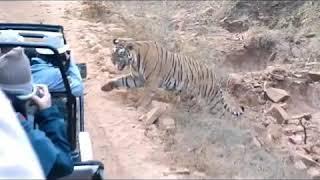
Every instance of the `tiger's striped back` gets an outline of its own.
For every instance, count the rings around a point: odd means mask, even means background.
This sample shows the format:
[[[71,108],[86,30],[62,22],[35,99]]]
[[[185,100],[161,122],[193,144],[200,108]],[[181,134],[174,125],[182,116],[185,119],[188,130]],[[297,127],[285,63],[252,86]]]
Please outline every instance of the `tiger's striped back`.
[[[170,52],[155,42],[145,41],[136,41],[132,43],[133,48],[130,52],[132,57],[132,61],[130,65],[131,73],[133,76],[138,77],[144,82],[143,86],[151,88],[161,88],[181,94],[186,94],[195,97],[199,97],[205,99],[207,105],[211,112],[216,108],[218,104],[222,104],[225,109],[237,116],[242,114],[243,110],[240,106],[233,104],[229,106],[228,102],[231,96],[227,94],[226,87],[226,78],[217,77],[213,69],[209,67],[205,64],[189,57],[176,53]]]

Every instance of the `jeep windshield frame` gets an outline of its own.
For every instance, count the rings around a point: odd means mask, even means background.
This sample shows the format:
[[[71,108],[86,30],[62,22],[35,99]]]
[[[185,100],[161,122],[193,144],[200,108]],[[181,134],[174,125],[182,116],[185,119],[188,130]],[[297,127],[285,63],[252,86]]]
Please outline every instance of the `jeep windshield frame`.
[[[65,62],[67,62],[66,56],[61,56],[58,51],[57,49],[50,45],[42,43],[43,42],[37,43],[39,42],[0,42],[0,48],[13,48],[17,47],[28,48],[43,48],[50,49],[54,54],[52,55],[54,60],[56,58],[56,62],[55,62],[58,67],[60,71],[63,82],[65,88],[65,92],[51,92],[54,94],[61,96],[65,95],[67,99],[67,112],[68,116],[67,125],[69,140],[72,146],[72,150],[76,149],[76,114],[71,112],[76,112],[76,98],[72,93],[70,85],[68,80],[66,72],[68,68],[66,67],[70,64]]]

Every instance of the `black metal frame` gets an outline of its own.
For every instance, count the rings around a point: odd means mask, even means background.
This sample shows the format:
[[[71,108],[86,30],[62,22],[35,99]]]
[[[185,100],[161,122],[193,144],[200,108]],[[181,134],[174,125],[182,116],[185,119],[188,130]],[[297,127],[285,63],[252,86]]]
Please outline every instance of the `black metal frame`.
[[[35,48],[46,48],[54,51],[53,58],[58,60],[54,63],[59,68],[63,81],[66,90],[65,92],[53,93],[54,96],[66,96],[67,100],[68,126],[67,128],[69,141],[74,151],[77,147],[77,130],[76,126],[77,120],[76,114],[77,112],[76,101],[76,97],[72,93],[70,85],[67,78],[66,71],[68,68],[70,60],[65,57],[67,56],[61,56],[57,49],[47,44],[35,42],[0,42],[0,47],[12,47]],[[62,34],[65,44],[66,42],[65,37],[63,31],[63,27],[58,25],[36,24],[29,24],[7,23],[0,23],[0,30],[24,30],[37,31],[54,32],[58,32]],[[27,33],[23,33],[19,35],[26,37],[42,38],[39,34]],[[83,96],[80,101],[81,107],[83,109]],[[79,125],[81,126],[80,131],[84,129],[83,125]],[[80,123],[83,123],[83,118],[80,118]]]

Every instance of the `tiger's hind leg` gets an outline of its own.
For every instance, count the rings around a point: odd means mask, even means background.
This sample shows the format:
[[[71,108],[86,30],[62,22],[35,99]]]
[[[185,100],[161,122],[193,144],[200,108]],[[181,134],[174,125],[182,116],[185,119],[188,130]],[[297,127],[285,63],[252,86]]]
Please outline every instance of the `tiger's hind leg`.
[[[189,112],[198,112],[202,110],[202,103],[200,98],[194,95],[186,94],[180,94],[181,101],[181,105],[183,109],[187,110]]]
[[[222,117],[225,113],[224,103],[221,91],[217,91],[214,95],[210,101],[208,111],[213,115],[221,115],[218,117]]]
[[[244,111],[244,108],[238,104],[232,96],[226,92],[224,92],[221,88],[220,91],[219,89],[211,100],[209,110],[210,113],[214,115],[219,115],[220,118],[227,114],[225,113],[230,113],[234,116],[238,117],[242,115]]]

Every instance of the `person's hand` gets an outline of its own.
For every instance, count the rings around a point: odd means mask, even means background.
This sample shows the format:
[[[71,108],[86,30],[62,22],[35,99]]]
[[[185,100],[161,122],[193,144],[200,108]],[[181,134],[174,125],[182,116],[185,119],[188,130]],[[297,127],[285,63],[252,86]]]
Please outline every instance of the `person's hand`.
[[[47,87],[47,86],[42,85],[38,85],[38,87],[37,85],[38,91],[41,95],[40,97],[37,95],[32,96],[32,99],[37,106],[38,106],[39,110],[43,110],[51,107],[52,106],[51,97],[51,96]]]

